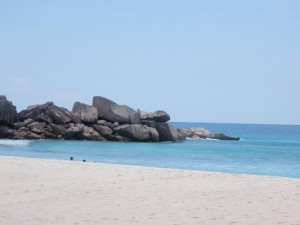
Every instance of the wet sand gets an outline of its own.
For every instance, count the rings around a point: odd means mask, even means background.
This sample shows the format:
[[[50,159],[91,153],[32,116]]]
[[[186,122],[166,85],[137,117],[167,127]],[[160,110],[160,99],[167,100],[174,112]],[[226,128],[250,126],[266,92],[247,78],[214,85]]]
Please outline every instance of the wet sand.
[[[261,224],[265,225],[272,224],[300,224],[300,179],[247,175],[242,175],[171,169],[166,169],[104,164],[97,163],[40,159],[18,158],[0,156],[0,224],[36,225],[55,224],[93,224],[116,225],[138,224],[145,225],[193,225],[206,224],[210,225],[227,224]]]

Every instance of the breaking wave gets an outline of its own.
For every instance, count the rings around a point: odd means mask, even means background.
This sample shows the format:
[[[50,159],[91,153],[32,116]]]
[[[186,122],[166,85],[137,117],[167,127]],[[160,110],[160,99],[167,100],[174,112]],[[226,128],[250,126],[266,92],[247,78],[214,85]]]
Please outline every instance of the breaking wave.
[[[31,142],[28,140],[8,140],[0,139],[0,145],[16,146],[25,146],[29,144]]]

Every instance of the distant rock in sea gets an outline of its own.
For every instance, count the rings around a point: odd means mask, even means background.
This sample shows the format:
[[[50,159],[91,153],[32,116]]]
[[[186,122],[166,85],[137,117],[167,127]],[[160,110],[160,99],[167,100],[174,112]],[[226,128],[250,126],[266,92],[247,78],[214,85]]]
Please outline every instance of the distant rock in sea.
[[[234,137],[228,136],[222,133],[217,133],[213,135],[213,139],[226,140],[240,140],[240,137]]]
[[[191,128],[175,129],[169,121],[171,116],[166,112],[162,110],[152,112],[145,112],[131,108],[125,105],[120,105],[110,100],[100,96],[94,96],[92,106],[84,103],[75,102],[71,112],[65,108],[56,106],[53,102],[49,102],[39,105],[37,104],[26,107],[28,108],[17,113],[16,108],[13,104],[6,99],[6,96],[0,96],[0,138],[19,139],[56,139],[79,140],[110,141],[127,141],[150,142],[180,142],[187,138],[198,139],[213,138],[223,140],[238,140],[238,138],[230,137],[220,133],[213,135],[207,130],[199,128]]]

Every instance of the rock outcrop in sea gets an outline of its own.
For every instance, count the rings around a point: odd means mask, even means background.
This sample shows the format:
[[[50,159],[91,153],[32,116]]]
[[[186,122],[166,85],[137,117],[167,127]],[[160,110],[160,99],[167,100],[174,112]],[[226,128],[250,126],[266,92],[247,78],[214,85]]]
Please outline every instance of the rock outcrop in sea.
[[[53,102],[49,102],[39,105],[31,105],[18,113],[13,103],[7,100],[5,96],[0,96],[0,138],[19,139],[55,139],[78,140],[111,141],[127,141],[150,142],[167,142],[165,141],[178,142],[182,141],[187,138],[198,139],[212,138],[224,140],[238,140],[238,138],[230,137],[219,133],[212,135],[208,130],[200,128],[191,128],[175,129],[169,121],[171,116],[166,112],[161,110],[153,112],[145,112],[131,108],[125,105],[120,105],[110,100],[96,95],[93,99],[91,106],[84,103],[75,102],[71,112],[65,108],[56,106]]]

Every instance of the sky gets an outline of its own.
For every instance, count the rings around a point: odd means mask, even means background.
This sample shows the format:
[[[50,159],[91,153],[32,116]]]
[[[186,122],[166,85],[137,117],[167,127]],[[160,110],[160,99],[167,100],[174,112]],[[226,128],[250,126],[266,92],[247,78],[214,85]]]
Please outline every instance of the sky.
[[[56,105],[70,109],[76,100],[91,105],[93,96],[103,96],[121,104],[145,111],[165,110],[170,114],[172,121],[233,123],[290,124],[300,124],[300,0],[239,0],[181,1],[171,0],[135,1],[68,0],[62,1],[18,0],[0,1],[0,94],[4,94],[20,111],[30,105],[53,101]]]

